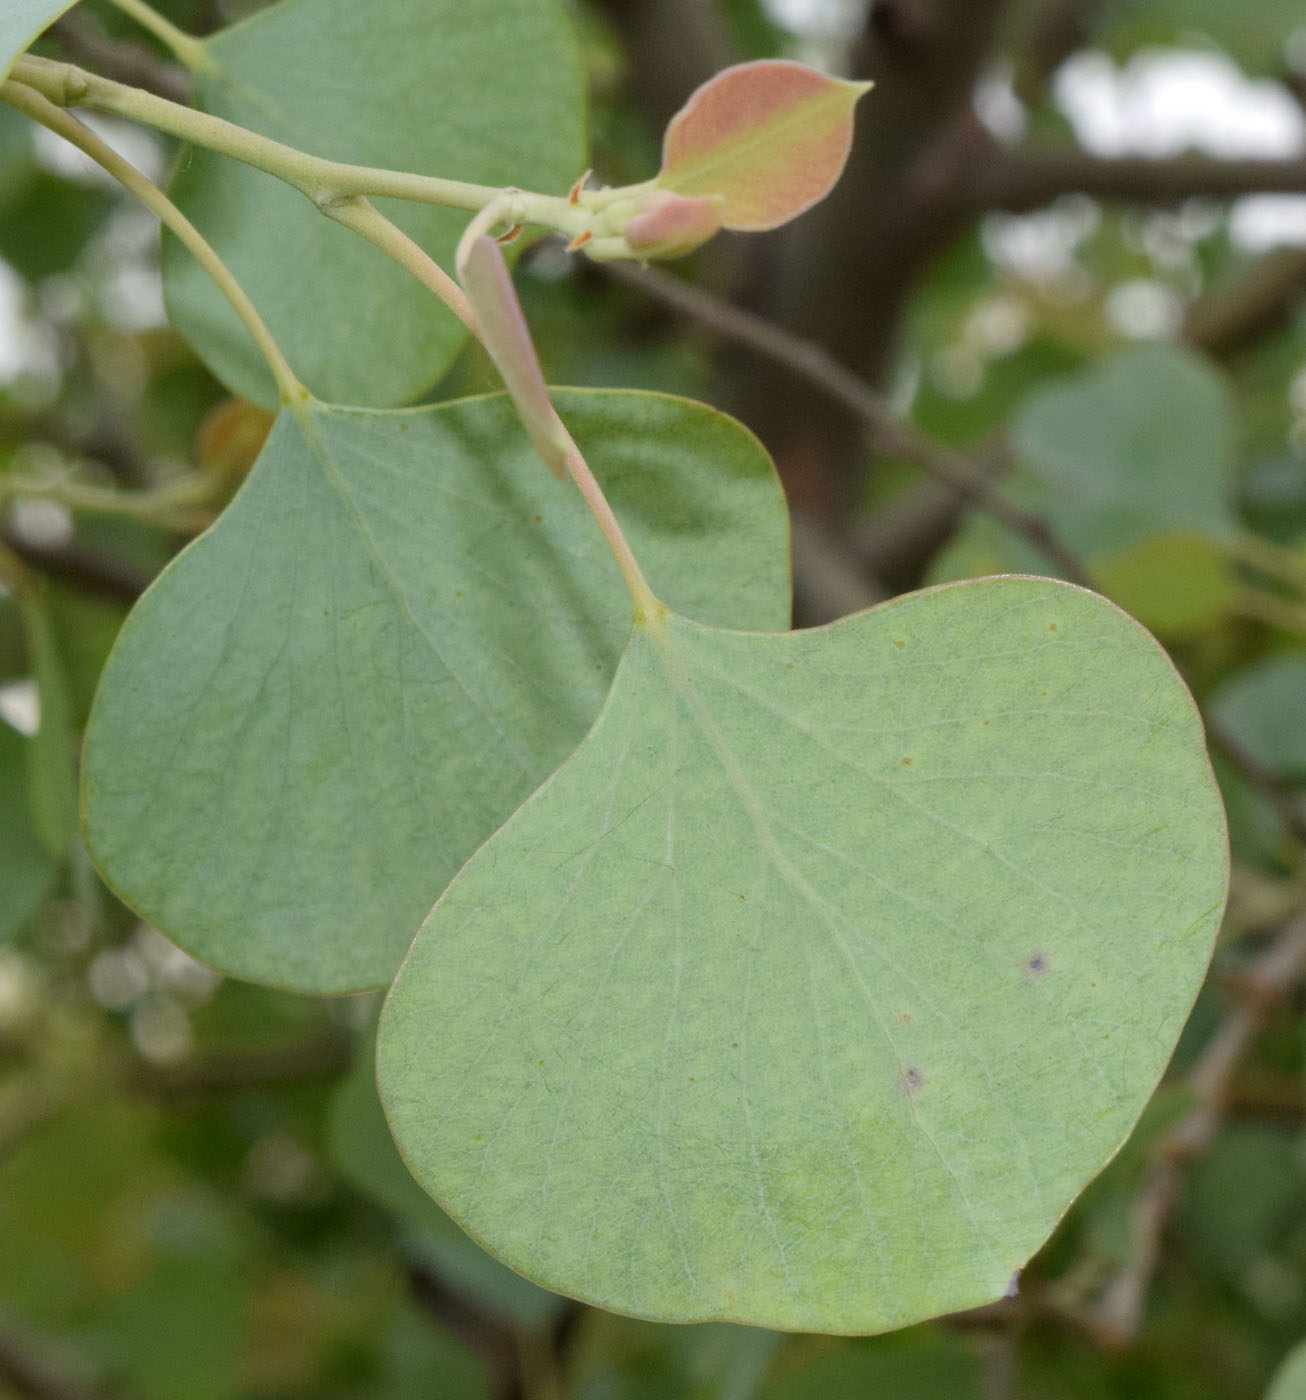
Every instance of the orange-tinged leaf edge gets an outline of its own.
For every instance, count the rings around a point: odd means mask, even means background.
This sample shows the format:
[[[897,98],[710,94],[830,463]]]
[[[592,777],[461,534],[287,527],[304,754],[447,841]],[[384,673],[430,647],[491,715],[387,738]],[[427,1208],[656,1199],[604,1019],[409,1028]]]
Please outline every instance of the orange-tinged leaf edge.
[[[787,222],[822,199],[841,175],[851,146],[855,103],[871,85],[832,78],[802,64],[786,60],[759,60],[725,69],[699,87],[669,123],[664,140],[662,168],[656,181],[660,188],[689,197],[720,197],[722,226],[739,231],[762,231]]]

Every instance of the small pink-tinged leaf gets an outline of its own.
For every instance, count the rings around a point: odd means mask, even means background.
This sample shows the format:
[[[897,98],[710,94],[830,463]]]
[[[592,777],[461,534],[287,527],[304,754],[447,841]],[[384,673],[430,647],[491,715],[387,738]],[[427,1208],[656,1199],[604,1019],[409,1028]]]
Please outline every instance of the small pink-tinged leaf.
[[[645,208],[629,220],[624,229],[625,239],[633,252],[643,258],[674,258],[689,253],[710,239],[722,226],[719,200],[687,197],[664,190],[656,190],[648,197]]]
[[[721,225],[734,230],[761,231],[785,223],[825,197],[842,172],[851,143],[853,107],[870,84],[837,80],[798,63],[781,60],[760,60],[725,69],[699,87],[670,122],[664,140],[662,168],[656,181],[661,188],[686,196],[703,198],[720,197]]]
[[[531,441],[557,478],[564,479],[566,453],[571,442],[550,400],[528,327],[498,244],[488,236],[475,237],[459,256],[458,274],[475,313],[480,336],[508,390]]]

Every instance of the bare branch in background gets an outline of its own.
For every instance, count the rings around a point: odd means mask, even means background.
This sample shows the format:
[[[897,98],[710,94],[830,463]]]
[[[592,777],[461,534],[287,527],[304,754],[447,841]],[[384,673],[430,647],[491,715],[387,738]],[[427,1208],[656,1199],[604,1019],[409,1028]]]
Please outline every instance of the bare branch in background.
[[[1186,340],[1195,347],[1218,358],[1247,349],[1280,326],[1306,297],[1306,248],[1281,248],[1271,251],[1240,276],[1215,287],[1194,302],[1187,313],[1183,333]]]
[[[1240,1060],[1306,967],[1306,917],[1299,917],[1284,927],[1240,980],[1239,1001],[1226,1016],[1186,1079],[1197,1103],[1155,1146],[1130,1215],[1129,1255],[1124,1266],[1110,1282],[1091,1313],[1096,1332],[1107,1344],[1122,1345],[1134,1340],[1141,1329],[1148,1291],[1158,1264],[1166,1221],[1180,1190],[1187,1165],[1209,1148],[1221,1124],[1232,1078]]]
[[[185,102],[189,100],[191,86],[189,76],[179,65],[166,61],[146,44],[111,37],[95,18],[78,9],[63,16],[51,30],[64,57],[74,62],[88,66],[104,76],[139,87],[175,101]]]
[[[1039,550],[1069,580],[1084,583],[1087,577],[1078,558],[1064,546],[1047,520],[1007,500],[996,488],[992,472],[928,436],[895,413],[884,397],[821,347],[661,270],[614,263],[605,270],[617,280],[636,287],[716,333],[733,340],[802,379],[824,395],[838,401],[871,432],[879,449],[918,463],[942,485],[949,501],[963,500],[987,512]],[[876,536],[872,533],[863,541],[863,555],[877,574],[881,572],[875,553]]]
[[[0,546],[9,550],[32,569],[66,583],[83,592],[130,606],[149,587],[152,576],[117,558],[76,543],[51,545],[35,544],[16,536],[11,530],[0,527]]]
[[[106,1391],[86,1385],[64,1373],[50,1358],[38,1352],[34,1347],[5,1328],[0,1327],[0,1380],[9,1392],[23,1400],[113,1400]]]
[[[1231,198],[1259,192],[1306,193],[1306,160],[1251,159],[1229,160],[1186,154],[1172,158],[1126,157],[1097,157],[1073,147],[1062,148],[1029,146],[1005,149],[994,144],[989,153],[959,169],[955,197],[971,203],[976,210],[993,209],[1024,213],[1045,206],[1064,194],[1079,193],[1107,201],[1163,207],[1196,197]]]

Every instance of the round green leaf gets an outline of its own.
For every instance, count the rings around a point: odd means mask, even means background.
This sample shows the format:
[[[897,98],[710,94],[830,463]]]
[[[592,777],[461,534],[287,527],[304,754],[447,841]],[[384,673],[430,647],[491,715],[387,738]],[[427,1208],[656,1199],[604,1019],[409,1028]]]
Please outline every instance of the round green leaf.
[[[1306,655],[1296,651],[1263,658],[1228,678],[1211,697],[1211,711],[1228,730],[1236,735],[1252,757],[1271,772],[1294,784],[1306,783]]]
[[[549,1287],[622,1312],[669,1321],[717,1318],[790,1329],[869,1333],[999,1298],[1081,1189],[1120,1147],[1156,1084],[1201,981],[1223,905],[1228,866],[1224,824],[1194,705],[1164,654],[1134,622],[1098,596],[1047,579],[1003,578],[930,590],[818,630],[773,636],[712,630],[674,615],[635,630],[603,713],[580,749],[463,868],[419,931],[382,1014],[378,1058],[381,1099],[413,1173],[469,1232],[511,1265]]]
[[[195,101],[205,110],[321,157],[484,183],[564,192],[584,167],[584,92],[576,51],[565,17],[549,0],[284,0],[205,43],[225,77],[196,76]],[[205,150],[185,154],[172,187],[173,198],[211,241],[255,302],[299,377],[323,400],[384,406],[409,402],[431,387],[467,335],[460,323],[385,255],[314,209],[304,196],[272,177]],[[274,407],[278,397],[271,376],[230,307],[188,253],[170,236],[164,246],[165,292],[173,321],[223,382],[246,398]],[[439,261],[449,265],[467,212],[378,200],[388,215]]]
[[[3,10],[0,14],[0,80],[4,79],[15,61],[42,32],[73,4],[76,0],[5,0]]]
[[[618,572],[576,489],[554,481],[530,447],[504,395],[397,413],[311,407],[304,423],[283,414],[243,490],[214,527],[166,569],[123,626],[92,711],[83,763],[87,844],[108,881],[140,914],[198,957],[235,975],[311,991],[341,991],[388,983],[416,927],[460,864],[575,747],[600,709],[628,631],[630,607]],[[654,394],[560,390],[554,397],[620,513],[654,583],[688,611],[727,625],[785,626],[788,614],[787,516],[771,462],[748,431],[707,407]]]
[[[1228,501],[1234,446],[1232,405],[1224,378],[1197,354],[1175,346],[1159,344],[1134,348],[1028,397],[1013,422],[1012,440],[1029,476],[1012,482],[1023,502],[1045,512],[1074,549],[1087,556],[1123,548],[1151,531],[1189,531],[1221,539],[1233,526]]]

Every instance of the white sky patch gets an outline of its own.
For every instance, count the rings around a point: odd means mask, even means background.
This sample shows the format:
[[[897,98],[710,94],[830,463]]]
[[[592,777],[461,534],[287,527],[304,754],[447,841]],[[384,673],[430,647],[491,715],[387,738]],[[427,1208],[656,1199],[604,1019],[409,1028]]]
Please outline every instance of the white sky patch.
[[[1195,150],[1218,158],[1296,158],[1306,153],[1306,114],[1279,82],[1250,79],[1227,57],[1211,52],[1153,48],[1137,53],[1121,68],[1105,53],[1089,49],[1073,55],[1060,67],[1053,81],[1054,97],[1084,149],[1101,156],[1139,155],[1164,158]]]
[[[22,280],[7,263],[0,259],[0,383],[9,384],[25,375],[53,379],[59,372],[58,342],[50,327],[27,313],[26,290]]]
[[[165,149],[161,140],[144,128],[115,118],[79,110],[77,117],[115,151],[156,185],[164,178],[166,163]],[[48,170],[66,179],[118,190],[117,182],[86,155],[53,132],[38,126],[34,131],[36,159]]]
[[[1027,127],[1027,113],[1014,88],[1010,66],[1004,65],[985,73],[978,82],[973,93],[973,105],[977,118],[998,141],[1009,144],[1014,143],[1025,135]]]
[[[1306,195],[1263,194],[1245,197],[1235,202],[1230,212],[1229,231],[1231,241],[1246,252],[1261,253],[1276,246],[1289,245],[1306,247]]]
[[[25,736],[32,737],[39,731],[40,719],[40,704],[38,686],[33,678],[23,678],[0,685],[0,719]]]
[[[1138,340],[1168,338],[1176,335],[1182,326],[1184,311],[1183,301],[1173,289],[1154,279],[1138,278],[1123,281],[1112,288],[1107,297],[1105,309],[1108,320],[1125,336]]]

